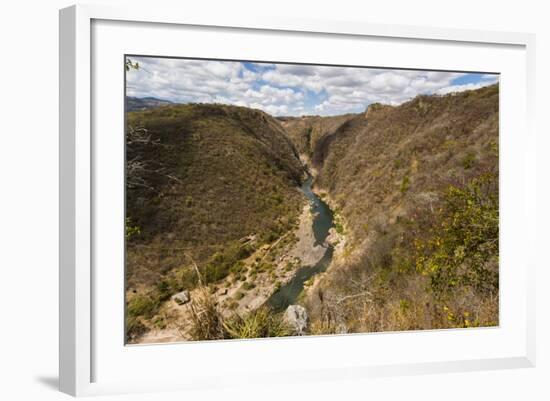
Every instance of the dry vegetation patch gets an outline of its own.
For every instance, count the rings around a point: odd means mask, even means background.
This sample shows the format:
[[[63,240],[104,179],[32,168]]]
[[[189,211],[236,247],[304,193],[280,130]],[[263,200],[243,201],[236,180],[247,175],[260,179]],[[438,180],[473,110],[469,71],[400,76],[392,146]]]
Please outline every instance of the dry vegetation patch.
[[[482,89],[444,96],[420,96],[398,107],[370,107],[365,116],[358,116],[348,121],[328,137],[320,139],[313,160],[319,172],[316,183],[317,189],[328,194],[327,198],[345,223],[347,243],[360,258],[356,261],[335,260],[320,283],[310,289],[304,301],[313,318],[313,325],[318,332],[350,331],[355,332],[498,325],[498,84]]]

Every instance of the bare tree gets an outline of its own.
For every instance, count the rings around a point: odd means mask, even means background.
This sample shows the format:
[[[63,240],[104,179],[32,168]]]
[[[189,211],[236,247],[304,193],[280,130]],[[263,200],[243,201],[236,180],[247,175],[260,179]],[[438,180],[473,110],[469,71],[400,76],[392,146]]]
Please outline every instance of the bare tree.
[[[170,174],[164,163],[149,156],[155,147],[167,146],[160,143],[160,139],[153,139],[147,129],[140,127],[135,128],[129,125],[126,135],[126,183],[129,189],[142,188],[154,191],[159,190],[152,184],[151,176],[163,177],[175,182],[181,182],[178,178]]]

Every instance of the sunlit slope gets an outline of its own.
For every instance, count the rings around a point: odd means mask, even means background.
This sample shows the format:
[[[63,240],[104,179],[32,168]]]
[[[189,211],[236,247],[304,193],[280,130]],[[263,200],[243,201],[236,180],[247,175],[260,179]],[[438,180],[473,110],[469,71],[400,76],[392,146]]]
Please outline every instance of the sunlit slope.
[[[127,288],[153,285],[170,270],[191,268],[194,260],[202,269],[220,253],[239,248],[239,240],[250,235],[256,236],[258,244],[272,241],[291,227],[300,211],[303,200],[297,189],[303,174],[295,149],[278,122],[264,112],[245,108],[219,105],[173,105],[128,114],[127,159],[131,170],[127,175]],[[214,273],[213,280],[225,272]],[[139,167],[130,165],[135,160]],[[236,260],[239,255],[229,255]]]

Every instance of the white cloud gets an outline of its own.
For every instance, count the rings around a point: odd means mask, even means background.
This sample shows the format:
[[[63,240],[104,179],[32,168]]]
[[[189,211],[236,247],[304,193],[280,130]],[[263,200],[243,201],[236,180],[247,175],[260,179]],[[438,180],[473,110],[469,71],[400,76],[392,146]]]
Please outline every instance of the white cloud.
[[[397,105],[418,95],[434,93],[447,87],[453,86],[452,81],[466,74],[461,73],[430,71],[394,70],[313,66],[299,66],[277,65],[262,75],[262,79],[273,85],[283,85],[298,86],[318,94],[325,93],[327,97],[312,107],[312,111],[318,113],[326,115],[348,112],[356,112],[364,110],[367,105],[374,102]],[[486,84],[494,82],[494,75],[486,81],[482,80]]]
[[[375,102],[398,105],[420,94],[443,94],[476,88],[494,83],[498,80],[498,75],[488,74],[477,76],[476,83],[453,84],[454,80],[466,74],[447,72],[379,69],[282,64],[252,64],[253,71],[240,62],[143,58],[136,58],[142,68],[128,72],[128,95],[141,97],[152,96],[178,102],[226,103],[261,109],[275,115],[321,114],[326,115],[363,111],[368,104]]]
[[[454,85],[442,88],[437,90],[436,93],[440,95],[443,95],[451,93],[455,93],[469,90],[473,90],[478,89],[484,86],[488,86],[486,82],[481,82],[475,84],[471,83],[459,85]]]
[[[375,77],[368,82],[369,86],[373,89],[378,92],[400,92],[404,90],[411,82],[409,78],[401,74],[394,72],[385,72],[375,76]]]

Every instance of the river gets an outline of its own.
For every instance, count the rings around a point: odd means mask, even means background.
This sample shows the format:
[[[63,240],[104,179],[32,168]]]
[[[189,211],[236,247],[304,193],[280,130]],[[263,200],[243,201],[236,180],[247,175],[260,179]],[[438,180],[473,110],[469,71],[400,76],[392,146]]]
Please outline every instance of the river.
[[[271,307],[274,311],[279,312],[285,310],[290,304],[295,304],[304,287],[304,283],[316,274],[326,270],[332,259],[334,248],[331,246],[325,246],[326,250],[323,256],[315,265],[309,266],[303,266],[298,269],[294,277],[287,283],[283,285],[267,300],[266,304]],[[329,206],[312,191],[313,177],[310,176],[301,186],[301,190],[310,202],[311,211],[314,216],[312,226],[315,239],[315,245],[319,245],[324,246],[325,241],[333,224],[333,214]]]

